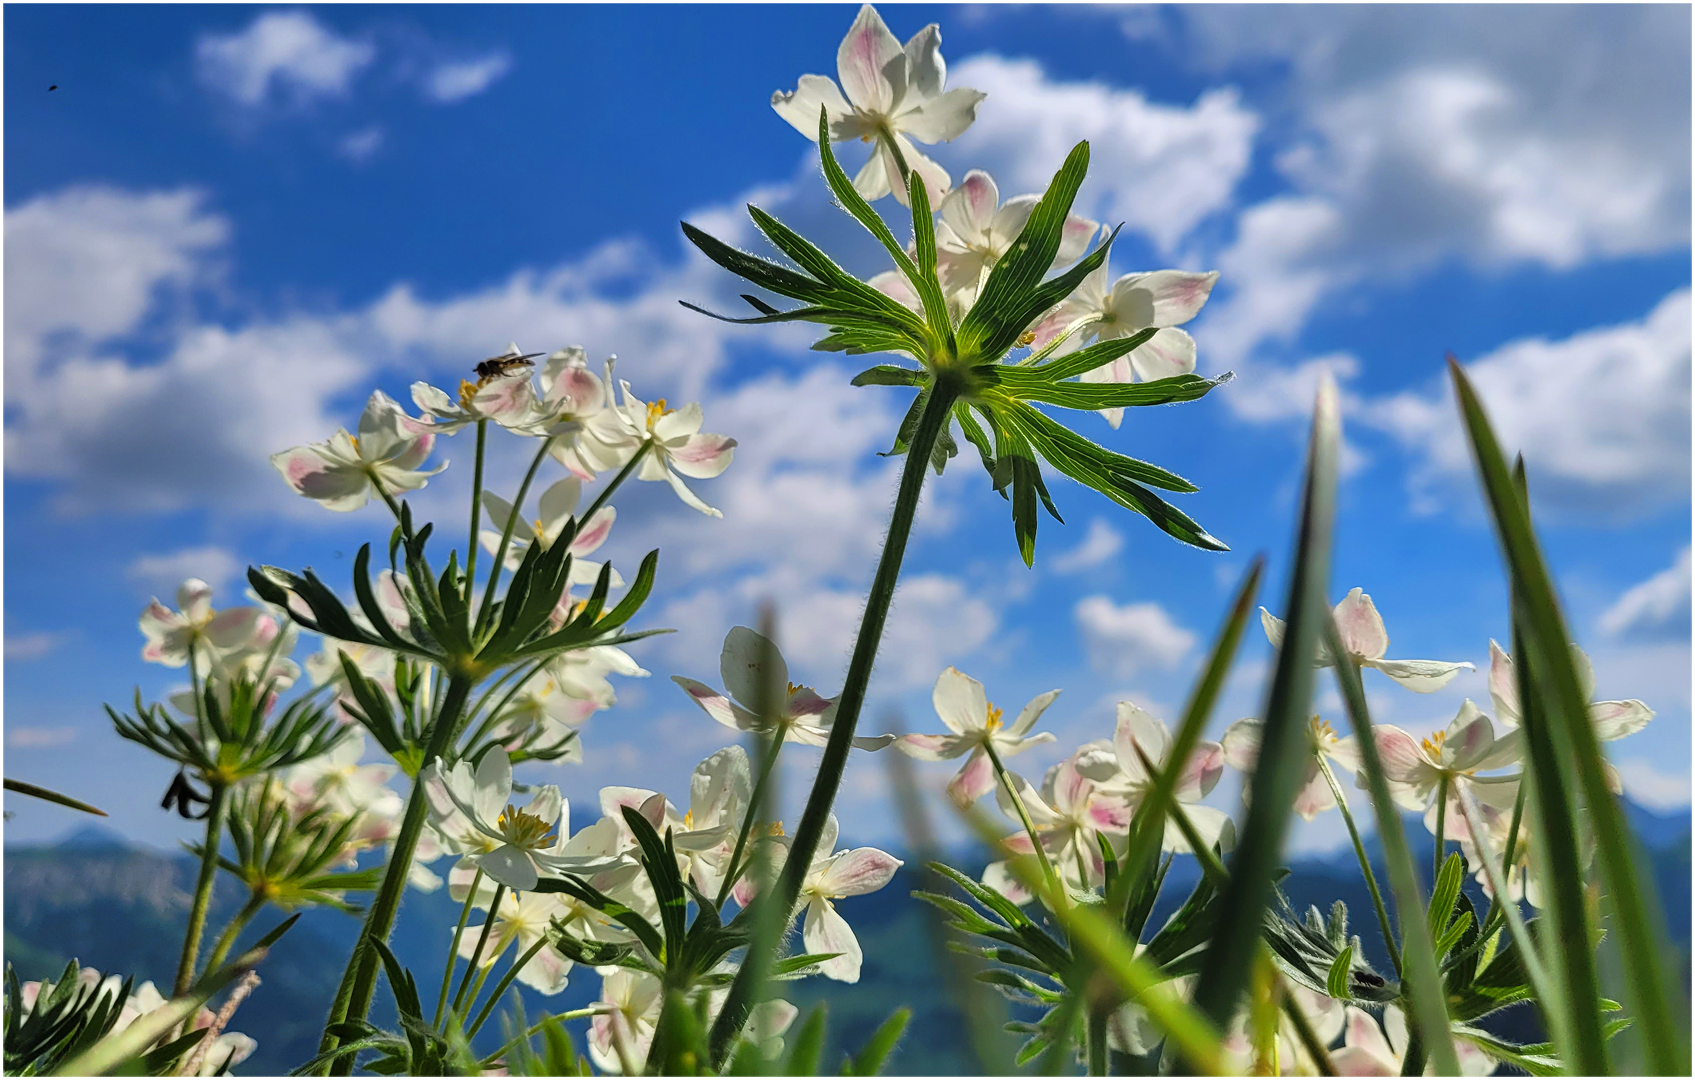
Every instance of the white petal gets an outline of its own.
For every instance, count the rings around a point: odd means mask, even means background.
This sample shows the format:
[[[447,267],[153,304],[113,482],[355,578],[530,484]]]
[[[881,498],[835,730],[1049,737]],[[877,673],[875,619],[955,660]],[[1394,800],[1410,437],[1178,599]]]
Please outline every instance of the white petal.
[[[890,67],[892,61],[898,63],[903,84],[906,59],[900,44],[890,32],[874,8],[865,4],[838,49],[838,73],[847,97],[858,108],[870,112],[887,113],[894,104]]]
[[[535,865],[528,853],[510,845],[504,845],[475,859],[478,864],[489,878],[512,889],[522,892],[534,889],[539,879]]]
[[[1471,670],[1475,666],[1468,662],[1450,662],[1427,660],[1367,660],[1366,665],[1377,669],[1407,689],[1420,693],[1431,693],[1442,688],[1462,669]]]
[[[1156,331],[1151,339],[1131,352],[1128,358],[1134,369],[1143,381],[1152,381],[1192,373],[1196,367],[1196,346],[1193,338],[1184,330],[1173,328],[1163,328]]]
[[[1389,641],[1383,622],[1370,597],[1359,588],[1354,588],[1336,605],[1334,616],[1339,633],[1349,654],[1363,660],[1377,660],[1385,655]]]
[[[880,890],[892,880],[902,861],[879,849],[863,847],[841,853],[830,861],[817,883],[819,890],[830,896],[849,896],[860,895]]]
[[[809,139],[817,140],[821,108],[825,111],[832,128],[832,137],[838,139],[851,137],[848,132],[837,133],[836,126],[853,117],[853,110],[833,80],[823,76],[808,74],[800,77],[796,90],[787,93],[774,92],[770,103],[776,112]]]
[[[983,684],[950,666],[939,676],[934,688],[932,698],[934,707],[939,717],[948,728],[958,734],[983,732],[987,728],[988,706]]]
[[[956,88],[931,99],[918,108],[903,113],[895,120],[898,130],[924,143],[933,143],[952,140],[964,132],[975,120],[977,108],[987,95],[974,89]]]
[[[858,981],[862,964],[861,948],[851,928],[828,901],[815,897],[808,906],[803,936],[807,953],[819,954],[836,953],[840,955],[820,965],[820,973],[835,980],[851,983]]]

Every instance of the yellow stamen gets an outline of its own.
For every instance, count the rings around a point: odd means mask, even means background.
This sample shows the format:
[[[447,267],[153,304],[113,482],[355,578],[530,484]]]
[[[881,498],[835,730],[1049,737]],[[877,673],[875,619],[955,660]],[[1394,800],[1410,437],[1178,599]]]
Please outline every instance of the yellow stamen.
[[[661,398],[647,406],[647,416],[646,421],[648,429],[651,430],[656,422],[665,415],[669,415],[673,410],[668,409],[666,399]]]
[[[517,809],[509,803],[497,820],[497,828],[508,841],[516,846],[530,848],[543,846],[544,841],[550,843],[554,837],[554,827],[537,816]]]
[[[987,713],[986,730],[992,732],[999,730],[1002,723],[1003,710],[995,705],[989,704]]]
[[[769,836],[781,836],[786,835],[782,821],[770,821],[758,825],[755,830],[758,835]]]
[[[1034,343],[1036,336],[1035,331],[1027,331],[1018,338],[1016,343],[1017,347],[1028,347]]]
[[[692,809],[684,813],[683,822],[684,828],[687,830],[692,830],[693,826],[693,820]]]
[[[1432,758],[1439,758],[1445,738],[1445,731],[1436,731],[1430,736],[1423,740],[1421,744],[1425,752]]]

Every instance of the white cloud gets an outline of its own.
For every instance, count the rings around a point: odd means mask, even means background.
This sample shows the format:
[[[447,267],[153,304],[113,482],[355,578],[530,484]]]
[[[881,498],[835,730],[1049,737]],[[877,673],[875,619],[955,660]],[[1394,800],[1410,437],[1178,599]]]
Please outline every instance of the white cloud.
[[[1689,771],[1663,770],[1654,762],[1642,759],[1629,759],[1614,763],[1624,783],[1626,796],[1652,810],[1667,811],[1687,808],[1691,801],[1691,784]]]
[[[1105,674],[1126,677],[1146,668],[1168,669],[1176,665],[1195,645],[1197,635],[1175,623],[1167,612],[1156,602],[1143,602],[1120,606],[1104,595],[1092,595],[1079,601],[1073,611],[1091,666]]]
[[[76,741],[77,733],[73,728],[66,726],[48,726],[44,727],[7,727],[6,740],[8,746],[13,749],[30,750],[59,748]]]
[[[1629,589],[1603,613],[1599,621],[1599,629],[1608,636],[1663,631],[1688,632],[1691,607],[1691,548],[1685,545],[1678,553],[1672,565]]]
[[[5,342],[8,399],[30,378],[51,340],[57,344],[96,343],[134,331],[160,299],[163,288],[182,289],[205,280],[212,269],[207,260],[226,240],[230,231],[226,219],[205,209],[203,195],[194,189],[135,193],[97,184],[80,184],[34,198],[5,212],[5,258],[8,271]]]
[[[384,129],[379,125],[372,125],[347,134],[337,145],[338,153],[357,164],[367,161],[381,149],[385,139]]]
[[[220,591],[243,572],[247,564],[227,549],[208,545],[165,553],[139,556],[126,568],[126,578],[159,597],[172,598],[181,583],[190,578],[199,578]]]
[[[1245,375],[1236,380],[1223,395],[1237,415],[1250,420],[1265,422],[1292,419],[1303,419],[1311,417],[1321,377],[1327,372],[1339,382],[1355,377],[1359,369],[1358,360],[1350,353],[1338,352],[1312,358],[1288,367],[1253,365]]]
[[[341,36],[304,11],[262,13],[247,29],[229,34],[204,34],[195,45],[198,73],[207,85],[245,107],[258,107],[267,102],[275,85],[297,105],[321,98],[346,96],[354,77],[372,61],[376,52],[372,44]]]
[[[1124,545],[1124,536],[1103,519],[1096,518],[1091,521],[1088,531],[1080,544],[1070,551],[1059,554],[1049,561],[1049,565],[1055,572],[1066,574],[1094,568],[1105,564],[1122,550]]]
[[[1538,506],[1622,519],[1688,496],[1690,484],[1690,425],[1691,301],[1687,288],[1666,296],[1642,321],[1586,331],[1558,342],[1536,337],[1512,342],[1466,366],[1507,454],[1523,452]],[[1436,392],[1405,392],[1371,403],[1362,418],[1392,433],[1421,459],[1413,484],[1427,506],[1441,505],[1432,490],[1442,481],[1471,476],[1471,460],[1446,379]]]
[[[1243,105],[1235,89],[1207,90],[1189,108],[1150,102],[1143,93],[1095,82],[1054,82],[1035,61],[979,54],[949,68],[949,86],[976,87],[989,95],[972,128],[958,140],[958,150],[945,156],[959,178],[967,167],[983,167],[995,175],[1004,195],[1043,190],[1078,140],[1091,140],[1091,170],[1078,201],[1078,210],[1147,234],[1164,250],[1170,251],[1202,220],[1229,205],[1234,188],[1247,169],[1259,118]]]
[[[26,633],[7,633],[4,638],[4,658],[9,661],[25,661],[41,659],[50,654],[67,641],[71,635],[67,632],[38,631]]]
[[[504,52],[496,52],[478,58],[440,63],[429,72],[424,80],[425,95],[438,103],[453,103],[480,94],[509,71],[511,64],[511,57]]]

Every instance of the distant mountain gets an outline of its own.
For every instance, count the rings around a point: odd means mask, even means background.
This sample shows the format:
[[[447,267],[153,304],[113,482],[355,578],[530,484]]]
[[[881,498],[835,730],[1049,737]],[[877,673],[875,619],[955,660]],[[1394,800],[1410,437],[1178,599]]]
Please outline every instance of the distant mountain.
[[[130,846],[112,831],[93,825],[52,847],[9,847],[4,858],[4,955],[24,979],[56,976],[68,959],[166,986],[174,973],[196,867],[193,859]],[[861,980],[852,986],[812,979],[791,984],[786,995],[803,1008],[829,1000],[829,1063],[858,1048],[895,1007],[914,1008],[914,1023],[890,1070],[905,1075],[955,1075],[976,1072],[963,1015],[956,1007],[943,965],[953,962],[935,946],[935,911],[909,894],[925,885],[921,868],[911,863],[880,893],[838,901],[838,909],[854,928],[866,957]],[[263,982],[237,1014],[234,1026],[259,1040],[259,1049],[240,1071],[256,1075],[283,1073],[314,1054],[323,1018],[359,924],[338,911],[310,911],[273,951],[260,972]],[[1631,819],[1650,856],[1688,987],[1690,928],[1690,816],[1659,815],[1631,806]],[[1346,854],[1297,863],[1285,885],[1296,908],[1346,902],[1353,926],[1374,965],[1388,968],[1367,896],[1352,858]],[[458,906],[445,895],[408,892],[392,941],[396,953],[413,971],[427,997],[437,988]],[[547,998],[525,991],[528,1014],[581,1008],[598,996],[599,978],[585,970],[560,995]],[[1157,926],[1191,889],[1197,876],[1192,860],[1181,859],[1173,867],[1151,923]],[[208,926],[215,934],[240,903],[233,882],[221,877]],[[1534,1037],[1536,1016],[1527,1008],[1506,1013],[1503,1034]],[[503,1041],[497,1023],[490,1023],[477,1042],[491,1052]],[[254,922],[250,940],[274,926],[282,916],[273,909]],[[982,854],[956,852],[952,863],[966,870],[981,869]],[[392,1023],[392,1005],[383,992],[374,1020]],[[1428,836],[1414,835],[1425,863],[1431,855]],[[1007,1004],[993,996],[991,1006],[1004,1012]]]

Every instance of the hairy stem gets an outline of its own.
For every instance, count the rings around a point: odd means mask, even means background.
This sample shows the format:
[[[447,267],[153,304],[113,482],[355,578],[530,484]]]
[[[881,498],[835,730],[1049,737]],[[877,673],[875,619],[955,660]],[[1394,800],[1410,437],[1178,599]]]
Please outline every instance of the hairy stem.
[[[1320,769],[1328,782],[1346,825],[1371,898],[1388,954],[1397,976],[1400,977],[1402,961],[1399,948],[1380,888],[1373,871],[1360,834],[1343,789],[1325,758],[1321,753],[1317,756]]]
[[[512,964],[491,993],[471,1026],[466,1033],[467,1038],[474,1037],[489,1017],[499,1000],[521,971],[548,943],[545,936],[536,941],[529,949]]]
[[[602,509],[626,479],[632,474],[649,451],[651,443],[644,443],[614,477],[612,481],[601,491],[585,511],[577,519],[579,524],[587,522],[596,513]]]
[[[1007,793],[1021,823],[1033,846],[1034,853],[1042,868],[1045,877],[1053,893],[1063,903],[1067,895],[1066,891],[1046,852],[1039,835],[1020,796],[1011,783],[1009,775],[991,743],[985,741],[984,747],[999,782]],[[1081,879],[1081,886],[1087,889],[1087,875]]]
[[[787,728],[786,724],[780,724],[771,741],[770,750],[764,755],[760,774],[752,791],[750,799],[726,873],[715,900],[715,905],[721,910],[743,869],[741,860],[768,782],[774,768]]]
[[[490,906],[468,966],[460,981],[459,987],[455,994],[452,1007],[455,1014],[462,1014],[467,991],[477,973],[502,901],[506,892],[506,885],[497,884]]]
[[[933,385],[908,450],[885,544],[866,605],[829,739],[813,786],[778,883],[760,902],[773,904],[783,915],[792,912],[842,779],[907,544],[933,448],[948,422],[958,391],[953,383],[939,380]],[[750,949],[712,1028],[710,1042],[713,1064],[721,1065],[742,1027],[753,1004],[749,996],[755,981],[762,977],[777,943],[773,940]]]
[[[181,997],[193,982],[199,950],[213,889],[224,820],[225,785],[217,782],[211,782],[201,863],[173,988],[173,996]]]
[[[359,942],[351,956],[320,1044],[320,1054],[333,1050],[342,1041],[328,1028],[347,1019],[364,1020],[374,995],[379,957],[369,941],[388,941],[409,874],[413,855],[425,823],[427,806],[422,783],[415,780],[396,843],[377,894],[370,909]],[[457,674],[451,677],[417,775],[440,757],[457,730],[472,684],[467,677]],[[336,1059],[332,1070],[338,1075],[351,1075],[353,1054]]]
[[[218,938],[213,950],[209,955],[205,967],[207,971],[216,970],[222,963],[234,945],[241,932],[261,910],[266,902],[264,895],[256,891],[232,919]]]
[[[465,560],[465,604],[469,607],[474,583],[479,533],[481,502],[483,486],[487,419],[480,419],[477,423],[477,436],[470,513],[469,535]]]
[[[484,875],[480,866],[473,879],[465,900],[452,940],[432,1022],[432,1027],[439,1028],[446,1005],[462,937],[479,888]]]
[[[1450,776],[1445,770],[1439,779],[1437,796],[1438,796],[1434,843],[1432,884],[1440,877],[1444,863],[1445,847],[1446,814],[1451,780]]]

